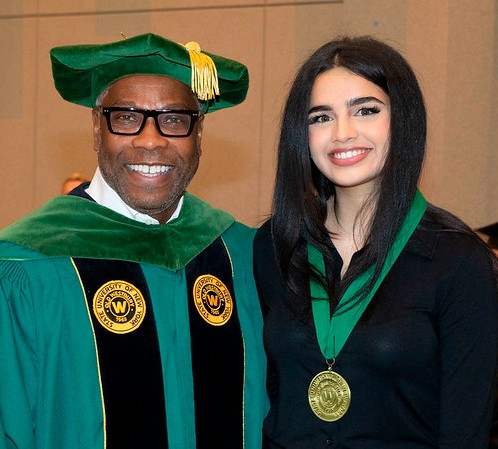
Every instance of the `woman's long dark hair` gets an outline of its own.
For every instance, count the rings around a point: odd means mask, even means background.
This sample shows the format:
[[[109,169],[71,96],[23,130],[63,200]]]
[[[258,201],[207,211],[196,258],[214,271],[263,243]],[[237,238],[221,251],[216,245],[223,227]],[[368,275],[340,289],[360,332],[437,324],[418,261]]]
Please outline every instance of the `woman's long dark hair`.
[[[332,244],[325,223],[327,215],[327,202],[335,193],[335,187],[316,167],[310,157],[308,126],[308,115],[312,87],[318,75],[335,67],[341,67],[370,81],[381,88],[389,96],[391,113],[390,126],[390,147],[383,167],[380,173],[378,187],[371,200],[375,206],[367,239],[368,244],[364,249],[358,263],[350,265],[341,283],[341,292],[333,293],[329,287],[332,283],[319,279],[328,290],[333,309],[337,300],[352,281],[374,264],[376,269],[369,282],[342,310],[346,310],[356,302],[361,300],[377,280],[388,252],[410,207],[416,192],[424,160],[426,141],[426,111],[423,96],[414,72],[403,56],[388,45],[368,36],[356,37],[341,37],[322,46],[302,65],[295,78],[284,109],[278,152],[278,162],[272,214],[272,236],[276,253],[276,260],[284,282],[291,291],[303,297],[310,297],[307,289],[303,292],[303,283],[298,280],[318,276],[307,260],[306,243],[311,242],[320,249],[324,255],[326,263],[332,263],[329,248]],[[472,233],[463,223],[464,232]]]

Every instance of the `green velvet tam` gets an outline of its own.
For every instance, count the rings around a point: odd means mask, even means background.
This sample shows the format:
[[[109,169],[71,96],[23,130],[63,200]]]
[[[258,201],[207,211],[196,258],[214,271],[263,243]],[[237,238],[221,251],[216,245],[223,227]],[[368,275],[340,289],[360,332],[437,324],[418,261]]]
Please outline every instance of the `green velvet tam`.
[[[63,98],[67,101],[88,107],[95,107],[96,99],[105,88],[119,79],[132,75],[142,74],[167,76],[178,80],[189,86],[200,99],[205,100],[193,84],[197,84],[193,77],[191,54],[186,47],[151,33],[128,38],[115,42],[99,45],[78,45],[55,47],[50,52],[55,87]],[[219,88],[215,90],[213,95],[208,96],[208,112],[234,106],[244,101],[247,93],[249,78],[246,66],[236,61],[205,52],[195,52],[194,59],[210,57],[215,66],[214,71]],[[206,72],[206,66],[203,66],[193,74]]]

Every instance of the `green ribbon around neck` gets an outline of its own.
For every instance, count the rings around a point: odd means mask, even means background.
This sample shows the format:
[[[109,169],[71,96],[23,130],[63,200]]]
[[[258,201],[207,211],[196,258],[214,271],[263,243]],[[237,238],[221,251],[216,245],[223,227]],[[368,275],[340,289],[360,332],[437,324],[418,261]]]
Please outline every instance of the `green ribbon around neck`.
[[[316,298],[312,300],[312,309],[318,341],[322,353],[327,361],[332,360],[338,355],[354,327],[387,274],[418,225],[427,207],[427,202],[421,193],[417,190],[413,202],[393,243],[388,253],[379,277],[372,289],[362,301],[343,313],[334,313],[330,319],[330,309],[328,297],[322,286],[315,279],[310,280],[311,297]],[[351,283],[338,304],[343,304],[354,296],[367,282],[376,267],[372,266]],[[308,243],[308,260],[324,277],[325,273],[325,266],[322,253],[314,246]]]

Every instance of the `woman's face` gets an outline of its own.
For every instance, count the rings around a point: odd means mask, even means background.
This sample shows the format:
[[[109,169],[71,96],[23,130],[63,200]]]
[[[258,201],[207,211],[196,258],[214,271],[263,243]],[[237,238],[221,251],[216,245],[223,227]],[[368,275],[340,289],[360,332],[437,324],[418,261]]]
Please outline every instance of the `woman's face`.
[[[337,67],[320,74],[316,79],[312,88],[308,115],[309,131],[309,143],[312,159],[317,167],[338,189],[356,187],[360,186],[370,191],[382,168],[389,148],[390,120],[390,101],[385,92],[372,82],[341,67]]]

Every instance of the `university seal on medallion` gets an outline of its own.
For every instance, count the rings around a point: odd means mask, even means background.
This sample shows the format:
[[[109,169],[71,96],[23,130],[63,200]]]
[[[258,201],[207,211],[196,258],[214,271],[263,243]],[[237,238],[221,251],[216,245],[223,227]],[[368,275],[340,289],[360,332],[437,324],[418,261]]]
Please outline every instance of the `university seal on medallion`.
[[[210,324],[216,326],[224,325],[230,318],[233,310],[233,301],[228,289],[222,281],[214,276],[207,274],[198,277],[195,282],[193,288],[193,297],[197,310],[203,319]]]
[[[120,280],[114,280],[106,283],[99,288],[96,292],[93,299],[93,313],[101,325],[108,330],[114,333],[123,334],[131,332],[137,329],[143,321],[146,311],[146,307],[145,300],[141,292],[133,284]]]
[[[310,406],[314,414],[323,421],[332,422],[338,420],[347,413],[351,400],[351,392],[349,386],[343,377],[330,369],[319,373],[313,378],[310,384],[308,392],[308,397]]]

